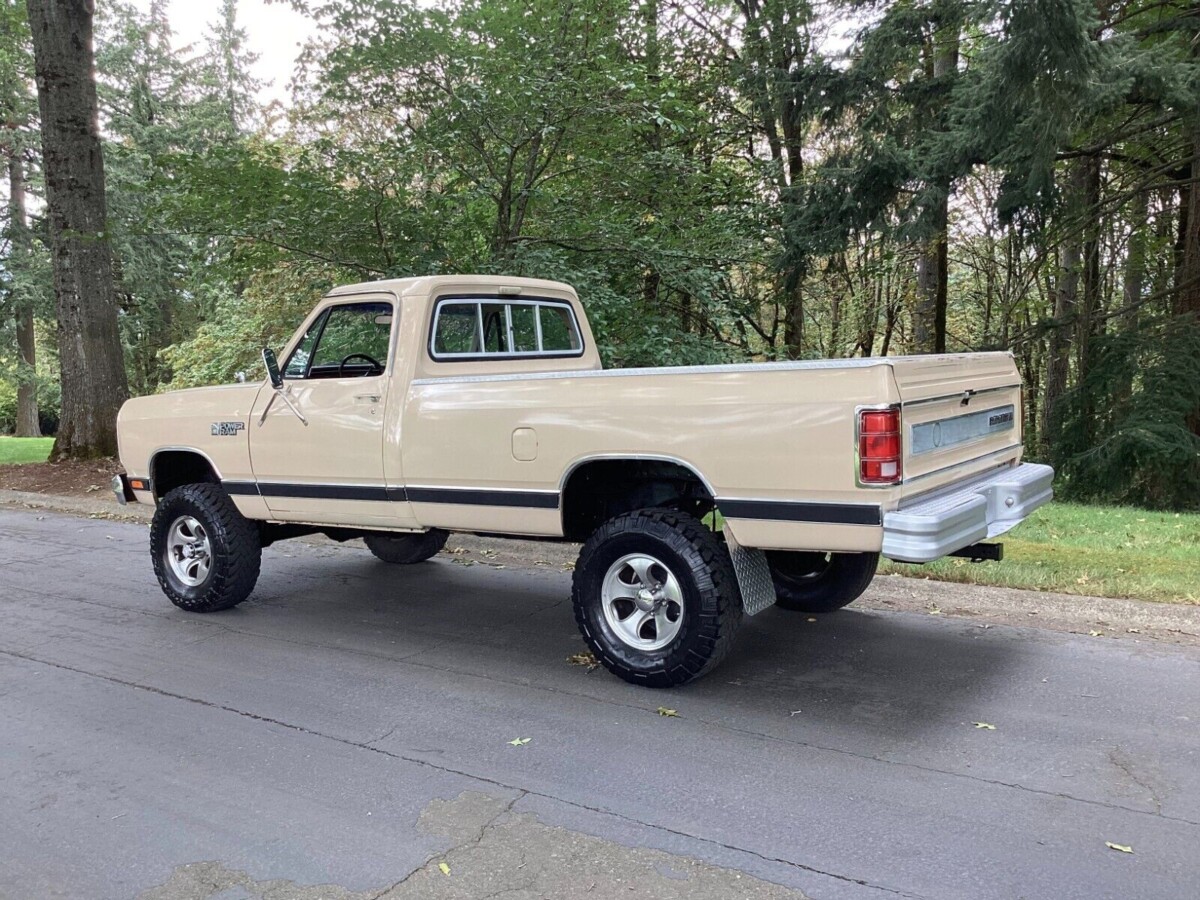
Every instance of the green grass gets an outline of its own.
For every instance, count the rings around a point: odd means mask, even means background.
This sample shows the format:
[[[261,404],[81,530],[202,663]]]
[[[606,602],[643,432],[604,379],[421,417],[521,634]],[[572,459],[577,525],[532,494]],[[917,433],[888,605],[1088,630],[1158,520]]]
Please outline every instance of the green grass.
[[[50,452],[55,439],[50,437],[38,438],[21,438],[0,436],[0,465],[7,464],[32,463],[45,462]]]
[[[1052,503],[1036,511],[1027,521],[999,539],[1006,546],[1003,562],[972,563],[967,559],[949,558],[919,567],[884,561],[880,573],[895,573],[938,580],[1098,596],[1132,598],[1164,602],[1200,604],[1200,514],[1151,512],[1129,508]]]

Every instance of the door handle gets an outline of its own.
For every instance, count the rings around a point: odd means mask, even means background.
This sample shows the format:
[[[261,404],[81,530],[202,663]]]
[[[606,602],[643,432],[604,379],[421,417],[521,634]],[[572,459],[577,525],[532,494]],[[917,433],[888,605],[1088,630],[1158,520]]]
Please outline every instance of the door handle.
[[[354,399],[359,402],[375,404],[380,401],[380,395],[376,394],[361,394],[357,395],[354,395]]]

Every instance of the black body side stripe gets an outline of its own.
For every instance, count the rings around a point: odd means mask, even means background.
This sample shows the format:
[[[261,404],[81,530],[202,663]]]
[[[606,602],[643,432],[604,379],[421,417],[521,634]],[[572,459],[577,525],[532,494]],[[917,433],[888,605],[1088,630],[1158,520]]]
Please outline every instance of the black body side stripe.
[[[259,482],[259,491],[264,497],[271,496],[316,499],[387,501],[389,497],[386,488],[381,486],[338,485],[316,484],[280,484]]]
[[[528,508],[557,509],[559,505],[559,493],[553,492],[502,491],[475,489],[449,489],[408,487],[407,492],[408,499],[414,502],[443,503],[473,505]]]
[[[256,483],[243,481],[223,481],[223,485],[229,494],[314,499],[412,502],[540,509],[558,509],[560,498],[558,492],[506,491],[477,489],[367,486],[347,485]],[[874,526],[883,524],[880,506],[868,504],[808,503],[804,502],[725,499],[716,503],[722,514],[728,518]]]
[[[231,495],[259,495],[259,490],[255,482],[235,481],[222,481],[222,485],[227,493]]]
[[[877,526],[882,524],[881,508],[877,505],[866,504],[810,503],[803,502],[729,499],[716,501],[722,515],[728,518],[785,521],[830,524],[864,525]]]
[[[406,501],[525,508],[557,509],[559,505],[558,492],[534,492],[463,489],[417,488],[315,484],[258,483],[239,481],[223,481],[223,486],[230,495],[260,495],[266,497],[288,497],[310,499],[353,500],[402,502]]]

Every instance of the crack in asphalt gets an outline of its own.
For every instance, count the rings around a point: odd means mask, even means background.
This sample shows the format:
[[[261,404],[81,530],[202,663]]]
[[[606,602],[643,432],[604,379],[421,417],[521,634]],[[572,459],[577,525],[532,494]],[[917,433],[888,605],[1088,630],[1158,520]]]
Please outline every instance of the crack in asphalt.
[[[373,745],[381,742],[392,735],[400,725],[396,724],[389,728],[385,733],[378,737],[365,742],[366,745],[374,749]]]
[[[1134,770],[1132,759],[1118,746],[1110,749],[1107,755],[1110,762],[1124,773],[1128,780],[1147,792],[1155,806],[1158,814],[1162,815],[1162,801],[1153,785],[1137,774]]]
[[[516,796],[505,802],[504,806],[492,817],[481,825],[475,835],[453,845],[444,851],[429,853],[421,864],[415,867],[397,882],[373,895],[369,900],[379,900],[395,891],[416,875],[427,869],[435,859],[447,860],[455,853],[481,843],[489,830],[497,824],[500,818],[511,812],[514,805],[529,794],[527,790],[516,788]],[[488,896],[498,896],[516,889],[508,888]],[[378,752],[377,748],[365,747],[367,749]],[[522,854],[522,865],[524,865],[524,854]],[[486,900],[482,897],[478,900]],[[394,754],[384,754],[390,756]]]
[[[922,895],[870,882],[866,880],[823,870],[797,861],[772,856],[753,850],[667,826],[641,820],[635,817],[509,783],[487,776],[390,751],[364,743],[328,734],[275,718],[246,711],[230,706],[103,674],[9,650],[0,649],[0,654],[103,681],[120,686],[233,714],[253,721],[276,726],[313,737],[338,743],[407,763],[466,778],[520,794],[488,824],[490,825],[524,797],[532,796],[621,820],[632,824],[750,856],[766,862],[779,864],[802,871],[915,900],[924,900]],[[396,884],[401,884],[429,864],[428,860]],[[485,826],[477,839],[481,839],[486,830]]]
[[[734,726],[722,721],[680,714],[677,718],[733,734],[756,738],[769,742],[844,755],[861,760],[1026,792],[1031,794],[1057,798],[1113,810],[1158,817],[1168,821],[1200,827],[1200,821],[1162,814],[1160,800],[1150,792],[1157,809],[1153,811],[1076,796],[1066,792],[1048,790],[902,760],[893,760],[843,747],[831,746]],[[436,652],[454,641],[449,639],[402,656],[394,656],[369,650],[298,639],[236,628],[222,623],[206,621],[198,624],[227,633],[299,646],[355,655],[462,677],[500,683],[641,712],[653,711],[651,707],[569,690],[542,683],[481,674],[447,665],[421,661],[420,657]],[[161,619],[173,619],[171,615],[79,598],[67,598],[23,588],[44,599],[67,599],[116,611],[134,613]],[[392,733],[393,729],[367,743],[372,744],[380,742]],[[158,689],[113,679],[118,683],[144,687],[149,690]],[[226,707],[220,707],[244,715],[254,715]],[[458,645],[474,643],[469,641],[457,641]],[[94,673],[71,669],[86,674]]]

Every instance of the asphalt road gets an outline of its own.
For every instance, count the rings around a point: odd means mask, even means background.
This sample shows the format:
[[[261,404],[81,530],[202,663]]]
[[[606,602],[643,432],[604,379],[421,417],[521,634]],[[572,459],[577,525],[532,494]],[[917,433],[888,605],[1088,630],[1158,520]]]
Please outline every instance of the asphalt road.
[[[0,509],[0,898],[20,898],[469,897],[954,898],[1193,898],[1200,890],[1200,651],[1195,648],[1094,638],[924,614],[850,610],[816,621],[773,609],[746,622],[731,657],[710,677],[682,690],[654,693],[567,661],[581,650],[561,570],[459,565],[449,556],[412,568],[387,567],[357,545],[280,544],[266,551],[258,591],[238,609],[204,617],[177,612],[162,596],[149,569],[146,526]]]

